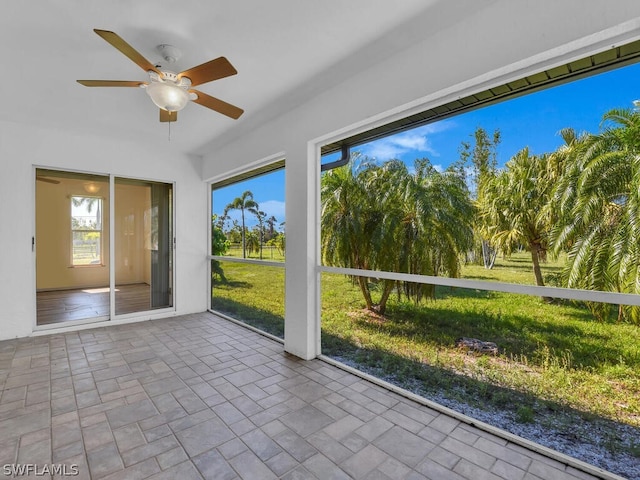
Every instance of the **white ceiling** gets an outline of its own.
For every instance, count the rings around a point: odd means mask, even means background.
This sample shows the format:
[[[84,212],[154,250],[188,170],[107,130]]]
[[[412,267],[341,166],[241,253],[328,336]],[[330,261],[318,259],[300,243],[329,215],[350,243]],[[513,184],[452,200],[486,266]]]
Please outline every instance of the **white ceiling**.
[[[201,153],[206,145],[238,124],[265,119],[294,107],[306,97],[343,80],[352,74],[407,46],[425,29],[442,26],[443,16],[434,14],[446,10],[452,22],[455,8],[444,5],[446,0],[263,0],[107,0],[43,0],[39,1],[2,1],[0,7],[0,34],[4,77],[1,83],[0,120],[148,142],[167,142],[169,124],[159,124],[157,110],[143,90],[135,88],[87,88],[76,83],[75,79],[148,80],[146,73],[91,30],[97,28],[114,31],[153,63],[164,63],[155,48],[160,43],[173,44],[182,50],[183,56],[170,70],[181,71],[223,55],[237,68],[238,75],[199,86],[202,91],[243,108],[246,114],[235,121],[195,104],[189,104],[179,115],[179,121],[171,126],[171,147],[189,153]]]

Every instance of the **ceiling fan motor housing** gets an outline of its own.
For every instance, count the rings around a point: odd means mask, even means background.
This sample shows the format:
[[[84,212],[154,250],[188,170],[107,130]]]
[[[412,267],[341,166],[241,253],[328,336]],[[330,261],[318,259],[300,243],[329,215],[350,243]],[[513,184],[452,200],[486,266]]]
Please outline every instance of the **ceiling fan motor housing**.
[[[186,77],[178,77],[177,73],[166,71],[161,71],[162,77],[154,72],[149,72],[151,83],[146,86],[146,91],[156,105],[160,108],[167,111],[172,112],[181,110],[187,103],[190,99],[190,95],[187,90],[191,85],[190,79]]]

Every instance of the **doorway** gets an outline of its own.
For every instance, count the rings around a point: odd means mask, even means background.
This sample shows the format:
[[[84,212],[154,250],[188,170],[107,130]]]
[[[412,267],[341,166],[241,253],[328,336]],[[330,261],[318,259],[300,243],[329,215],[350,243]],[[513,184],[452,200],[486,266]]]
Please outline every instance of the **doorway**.
[[[37,308],[36,325],[41,326],[102,321],[147,311],[173,307],[173,184],[55,170],[35,169],[36,195],[36,229],[33,243],[36,254],[36,298]]]

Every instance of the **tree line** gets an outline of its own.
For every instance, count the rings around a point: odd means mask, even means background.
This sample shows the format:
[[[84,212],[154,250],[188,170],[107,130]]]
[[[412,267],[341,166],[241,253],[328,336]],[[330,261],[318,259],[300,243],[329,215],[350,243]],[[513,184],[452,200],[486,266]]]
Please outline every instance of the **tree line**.
[[[222,215],[218,217],[214,215],[212,219],[212,255],[224,255],[229,249],[231,244],[237,243],[241,244],[243,258],[252,253],[258,254],[261,260],[263,257],[263,249],[265,245],[276,248],[280,254],[284,256],[285,240],[284,232],[278,230],[279,225],[275,216],[270,216],[259,208],[259,204],[254,200],[253,193],[247,190],[226,205]],[[246,218],[248,214],[253,215],[258,224],[251,228],[246,227]],[[240,211],[240,222],[231,219],[229,213],[233,210]]]
[[[438,171],[427,158],[416,160],[411,168],[397,159],[379,163],[355,153],[350,164],[325,172],[321,181],[322,223],[321,236],[323,262],[327,265],[438,276],[459,277],[463,262],[476,261],[491,269],[498,254],[507,256],[517,250],[529,251],[536,285],[544,286],[544,279],[540,265],[550,256],[564,258],[559,287],[640,294],[640,114],[637,110],[613,109],[603,116],[601,130],[597,133],[578,133],[569,128],[560,131],[564,144],[553,152],[535,155],[526,147],[517,152],[501,169],[497,167],[496,150],[501,140],[499,130],[490,134],[480,127],[475,130],[472,142],[462,142],[460,158],[444,171]],[[362,292],[367,308],[383,314],[392,291],[418,303],[423,297],[434,297],[434,286],[386,280],[379,281],[380,299],[374,302],[371,295],[371,281],[365,277],[352,277]],[[639,307],[619,305],[617,313],[618,320],[640,323]],[[609,318],[611,305],[587,301],[587,305],[598,320]]]

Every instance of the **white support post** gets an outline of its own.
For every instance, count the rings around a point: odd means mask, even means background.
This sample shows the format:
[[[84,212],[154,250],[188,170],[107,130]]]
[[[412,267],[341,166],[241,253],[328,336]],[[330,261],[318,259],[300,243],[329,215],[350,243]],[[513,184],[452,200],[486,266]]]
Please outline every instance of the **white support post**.
[[[307,148],[303,145],[296,145],[294,149],[287,149],[285,182],[286,190],[286,264],[285,301],[285,351],[306,360],[314,358],[319,354],[320,336],[319,303],[319,274],[316,269],[317,261],[317,193],[319,181],[319,168],[316,157],[315,147]]]

